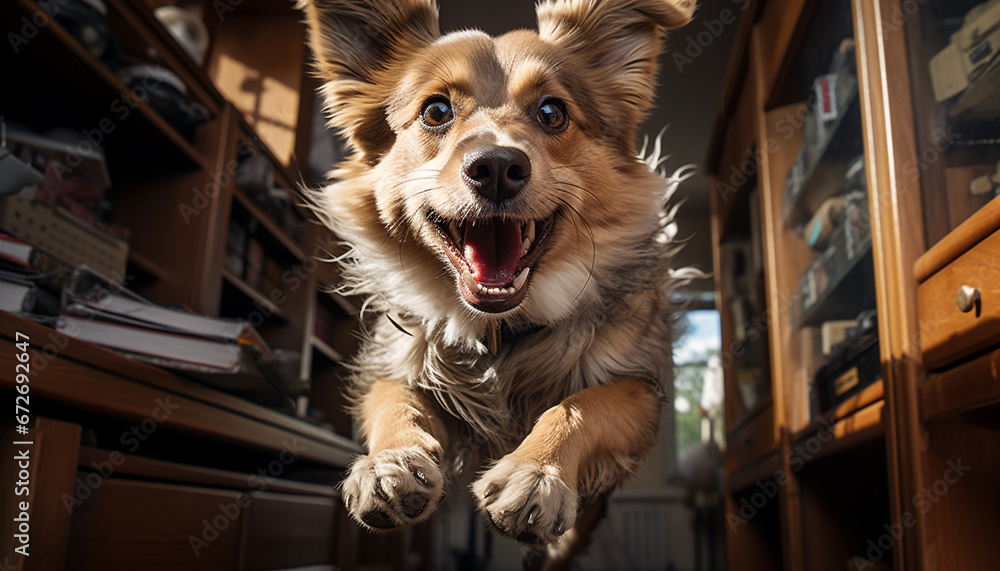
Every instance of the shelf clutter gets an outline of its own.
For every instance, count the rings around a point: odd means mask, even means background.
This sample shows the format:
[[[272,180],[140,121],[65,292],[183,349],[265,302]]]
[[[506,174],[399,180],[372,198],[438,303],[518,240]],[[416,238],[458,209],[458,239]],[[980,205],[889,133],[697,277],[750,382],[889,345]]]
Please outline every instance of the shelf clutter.
[[[315,81],[309,71],[301,14],[288,2],[257,0],[227,3],[193,0],[10,0],[0,11],[0,29],[11,32],[11,49],[0,54],[0,64],[13,89],[0,90],[0,308],[4,313],[0,344],[12,347],[19,332],[30,334],[33,363],[47,363],[39,377],[32,377],[33,430],[48,441],[35,451],[51,472],[39,476],[38,491],[51,498],[74,497],[76,482],[100,476],[101,491],[79,498],[79,512],[37,504],[32,519],[53,530],[48,558],[13,561],[16,569],[63,568],[68,560],[87,568],[281,568],[309,565],[411,565],[421,560],[429,541],[423,528],[364,541],[342,510],[336,483],[359,447],[340,392],[345,363],[357,349],[357,303],[332,293],[339,280],[335,266],[319,261],[340,253],[338,239],[318,224],[296,189],[315,184],[338,158],[334,143],[325,152],[311,152],[311,141],[334,136],[316,128]],[[189,540],[231,500],[242,508],[226,534],[203,550],[191,549]],[[182,404],[135,448],[123,445],[120,435],[149,416],[155,401]],[[11,365],[0,376],[0,392],[13,394],[18,384]],[[171,515],[157,520],[131,507],[142,504]],[[403,550],[385,549],[386,542],[404,546]]]
[[[747,3],[740,20],[710,158],[717,308],[721,315],[727,437],[726,476],[729,568],[734,569],[885,569],[994,568],[999,561],[991,545],[1000,523],[994,512],[1000,464],[989,450],[1000,442],[1000,377],[997,362],[1000,317],[991,301],[1000,294],[992,261],[1000,249],[1000,199],[995,175],[1000,153],[1000,111],[996,99],[999,60],[987,46],[1000,31],[1000,0],[927,1],[915,12],[904,2],[773,0]]]

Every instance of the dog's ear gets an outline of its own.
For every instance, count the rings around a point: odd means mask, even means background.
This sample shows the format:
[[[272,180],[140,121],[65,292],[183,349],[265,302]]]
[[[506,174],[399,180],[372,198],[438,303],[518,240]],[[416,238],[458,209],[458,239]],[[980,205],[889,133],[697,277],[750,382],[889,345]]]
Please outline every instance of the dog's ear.
[[[627,134],[631,129],[614,127],[637,125],[650,105],[655,94],[657,58],[661,50],[662,30],[683,26],[692,20],[697,0],[546,0],[536,7],[540,38],[572,52],[585,67],[586,76],[596,92],[606,94],[616,101],[617,113],[604,117],[614,123],[609,126],[617,135]]]
[[[318,73],[323,83],[322,91],[332,126],[341,129],[360,153],[363,161],[371,163],[391,147],[395,138],[386,118],[386,106],[395,83],[399,78],[408,58],[418,49],[431,43],[439,36],[438,11],[434,0],[299,0],[299,6],[306,14],[310,41]]]

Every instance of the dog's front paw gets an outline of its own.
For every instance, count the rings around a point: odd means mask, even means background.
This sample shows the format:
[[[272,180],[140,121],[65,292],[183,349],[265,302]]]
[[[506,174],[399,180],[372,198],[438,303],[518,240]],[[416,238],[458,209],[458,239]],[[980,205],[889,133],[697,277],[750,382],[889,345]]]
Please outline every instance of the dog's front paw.
[[[575,523],[579,500],[575,489],[566,483],[556,467],[524,460],[508,454],[473,484],[473,491],[480,508],[497,531],[520,542],[536,546],[554,542]]]
[[[374,530],[387,530],[422,521],[430,516],[443,496],[444,476],[436,461],[421,448],[414,447],[405,449],[385,450],[370,456],[361,456],[352,465],[348,476],[343,483],[343,494],[346,507],[353,518],[367,528]]]

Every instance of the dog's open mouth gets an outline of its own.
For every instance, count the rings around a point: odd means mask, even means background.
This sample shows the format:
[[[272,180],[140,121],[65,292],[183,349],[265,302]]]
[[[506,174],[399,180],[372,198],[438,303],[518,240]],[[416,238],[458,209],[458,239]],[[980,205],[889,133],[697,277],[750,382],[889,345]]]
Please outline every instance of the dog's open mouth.
[[[485,312],[496,313],[508,311],[518,306],[525,298],[533,267],[543,250],[544,245],[554,226],[555,214],[541,221],[497,218],[463,221],[450,221],[432,213],[429,218],[443,242],[445,250],[457,273],[459,290],[465,300],[474,307]]]

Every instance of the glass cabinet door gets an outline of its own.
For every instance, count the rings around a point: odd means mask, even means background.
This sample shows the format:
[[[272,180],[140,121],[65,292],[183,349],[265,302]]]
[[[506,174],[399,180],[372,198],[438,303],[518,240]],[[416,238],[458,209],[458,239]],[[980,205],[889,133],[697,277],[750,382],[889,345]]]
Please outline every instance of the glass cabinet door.
[[[766,315],[762,231],[760,227],[759,190],[752,180],[750,187],[739,194],[735,203],[727,209],[728,216],[719,237],[720,274],[719,278],[721,298],[726,300],[724,307],[719,307],[723,329],[724,350],[721,356],[721,365],[731,377],[729,390],[735,389],[735,395],[730,397],[731,425],[737,425],[758,408],[771,402],[772,389],[766,328],[761,317]]]
[[[799,24],[805,31],[793,42],[777,74],[776,82],[765,100],[767,149],[772,200],[771,223],[775,228],[776,303],[782,323],[783,379],[799,392],[792,399],[790,423],[794,431],[881,378],[878,349],[868,192],[851,7],[847,0],[808,2]]]
[[[1000,193],[1000,44],[1000,0],[926,0],[904,20],[913,94],[916,133],[917,155],[906,164],[904,175],[919,178],[924,208],[926,246],[929,248]]]

